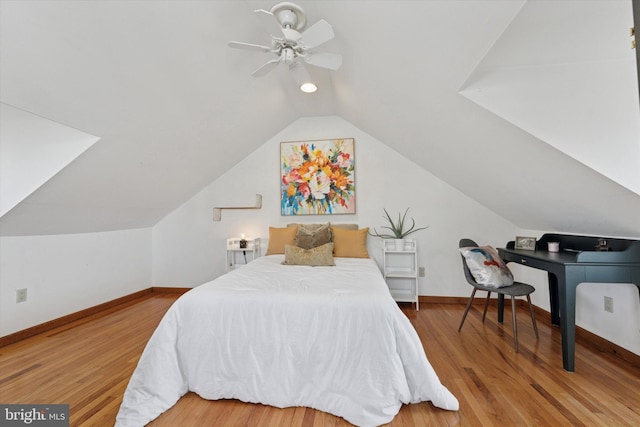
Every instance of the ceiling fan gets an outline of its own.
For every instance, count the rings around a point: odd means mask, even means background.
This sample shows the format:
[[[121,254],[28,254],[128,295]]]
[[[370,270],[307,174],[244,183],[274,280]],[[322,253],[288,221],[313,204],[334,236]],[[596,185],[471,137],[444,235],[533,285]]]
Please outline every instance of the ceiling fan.
[[[321,52],[310,52],[315,48],[334,38],[334,34],[332,26],[324,20],[320,20],[305,30],[306,18],[304,11],[300,6],[290,2],[281,2],[272,7],[269,11],[261,9],[253,11],[264,17],[272,23],[278,23],[280,34],[276,36],[272,35],[270,46],[261,45],[235,41],[228,42],[228,46],[233,48],[258,51],[275,54],[278,58],[270,60],[254,71],[252,75],[256,77],[263,77],[281,63],[286,64],[303,91],[302,84],[311,83],[311,78],[304,65],[307,64],[332,70],[336,70],[342,65],[342,58],[340,54]]]

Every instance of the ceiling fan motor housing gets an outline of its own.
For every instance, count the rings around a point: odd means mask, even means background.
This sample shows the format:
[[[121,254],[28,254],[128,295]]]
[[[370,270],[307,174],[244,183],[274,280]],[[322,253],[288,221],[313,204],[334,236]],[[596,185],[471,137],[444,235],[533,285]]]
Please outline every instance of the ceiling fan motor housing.
[[[286,63],[286,64],[290,64],[294,62],[295,54],[293,49],[289,47],[285,47],[282,51],[282,58],[281,56],[282,61]]]
[[[278,19],[282,26],[286,28],[293,28],[297,22],[297,17],[292,11],[288,10],[284,10],[280,12],[279,12],[277,16]]]
[[[306,23],[306,17],[303,9],[299,6],[290,2],[282,2],[273,6],[270,11],[278,21],[283,28],[290,28],[299,31],[305,27]]]

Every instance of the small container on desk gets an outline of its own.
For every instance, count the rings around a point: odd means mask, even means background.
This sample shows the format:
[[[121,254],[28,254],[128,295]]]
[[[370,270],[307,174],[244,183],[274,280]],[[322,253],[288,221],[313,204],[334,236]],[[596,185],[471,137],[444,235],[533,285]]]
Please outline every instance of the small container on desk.
[[[260,238],[254,238],[235,237],[227,239],[226,256],[226,271],[228,272],[243,265],[244,265],[260,256],[261,256],[261,242]]]

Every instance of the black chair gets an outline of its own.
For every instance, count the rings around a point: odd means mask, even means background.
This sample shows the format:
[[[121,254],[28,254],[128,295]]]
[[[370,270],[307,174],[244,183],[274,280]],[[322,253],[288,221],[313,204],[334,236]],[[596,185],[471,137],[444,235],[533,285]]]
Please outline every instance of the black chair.
[[[460,332],[465,321],[466,317],[474,299],[475,295],[478,290],[483,290],[488,292],[485,303],[482,321],[484,322],[491,293],[494,292],[501,296],[507,295],[511,295],[512,314],[512,318],[514,334],[515,351],[518,352],[518,346],[515,297],[522,296],[526,296],[536,337],[538,339],[538,331],[531,302],[530,294],[536,290],[533,286],[519,282],[514,282],[513,285],[497,288],[485,286],[477,283],[474,278],[469,268],[463,255],[461,253],[463,267],[466,279],[469,284],[473,286],[473,290],[471,294],[470,299],[467,305],[458,330]],[[477,243],[470,239],[462,238],[459,242],[459,248],[470,247],[478,247]]]

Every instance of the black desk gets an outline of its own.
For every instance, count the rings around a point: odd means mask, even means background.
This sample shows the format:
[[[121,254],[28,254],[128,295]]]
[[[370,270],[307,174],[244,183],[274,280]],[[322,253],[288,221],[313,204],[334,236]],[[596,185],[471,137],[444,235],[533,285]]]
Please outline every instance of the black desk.
[[[640,240],[606,239],[612,250],[607,252],[594,251],[599,239],[595,237],[551,234],[544,234],[537,243],[535,251],[513,249],[513,242],[509,242],[506,248],[498,248],[500,256],[507,262],[514,262],[548,272],[551,314],[551,320],[554,325],[561,325],[563,368],[572,373],[575,369],[575,317],[576,289],[579,284],[587,282],[608,283],[627,283],[634,284],[640,288]],[[560,253],[547,252],[546,248],[549,241],[560,242]],[[502,320],[503,300],[500,304],[499,320]]]

